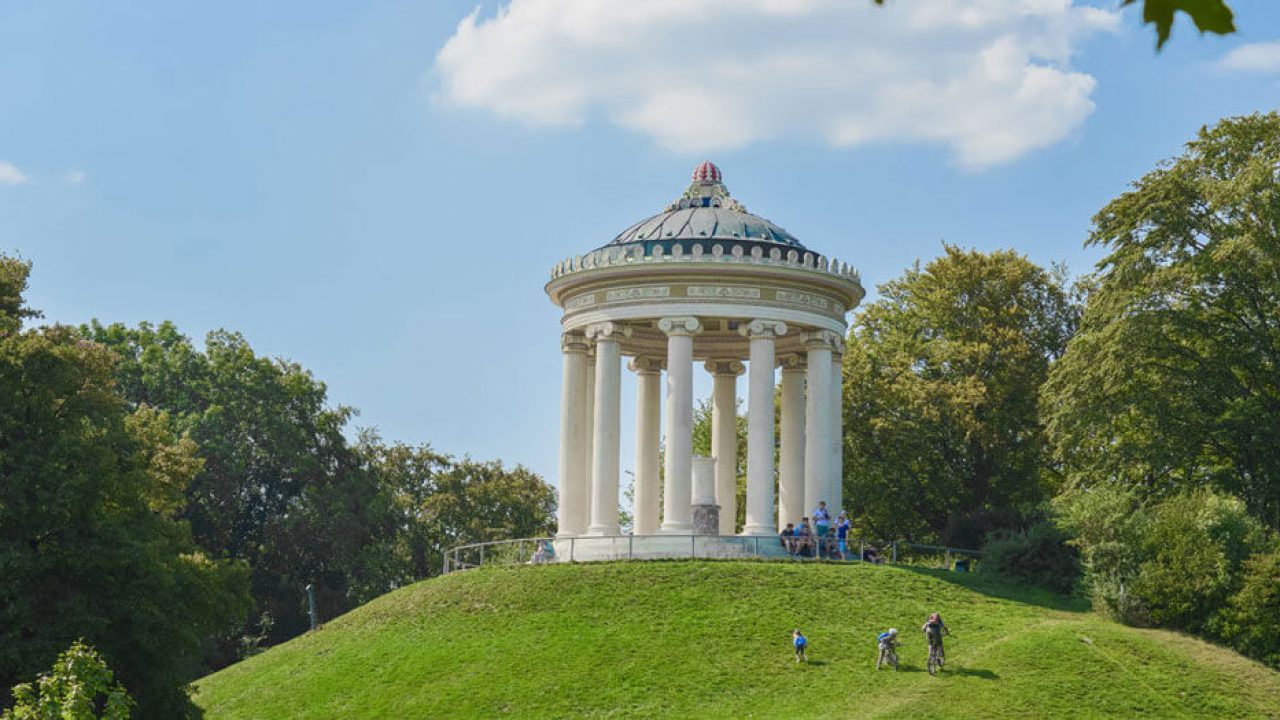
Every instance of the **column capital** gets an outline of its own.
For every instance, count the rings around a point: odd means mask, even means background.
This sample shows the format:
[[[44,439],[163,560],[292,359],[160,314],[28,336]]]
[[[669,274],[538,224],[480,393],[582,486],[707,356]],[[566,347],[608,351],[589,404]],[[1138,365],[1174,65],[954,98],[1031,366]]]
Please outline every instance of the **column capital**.
[[[700,321],[694,317],[666,317],[660,319],[657,324],[658,329],[669,336],[691,336],[700,333],[703,327]]]
[[[705,370],[714,375],[726,375],[735,376],[742,375],[745,371],[745,365],[737,360],[709,360],[704,363]]]
[[[802,372],[806,369],[807,359],[804,354],[794,353],[789,353],[779,357],[779,364],[784,372]]]
[[[588,353],[590,347],[588,341],[583,335],[575,333],[562,333],[561,338],[561,344],[562,352],[567,353],[580,353],[584,354]]]
[[[775,338],[780,337],[786,334],[788,330],[787,326],[784,322],[778,321],[764,320],[756,319],[739,326],[739,333],[749,338]]]
[[[815,330],[803,333],[802,332],[801,339],[806,349],[826,349],[839,353],[842,349],[841,339],[839,334],[828,330]]]
[[[628,362],[628,369],[637,373],[656,373],[661,371],[665,366],[665,359],[652,356],[637,356]]]
[[[587,326],[585,330],[585,336],[589,339],[594,341],[611,340],[615,341],[622,337],[630,337],[631,333],[631,328],[611,321],[606,321]]]

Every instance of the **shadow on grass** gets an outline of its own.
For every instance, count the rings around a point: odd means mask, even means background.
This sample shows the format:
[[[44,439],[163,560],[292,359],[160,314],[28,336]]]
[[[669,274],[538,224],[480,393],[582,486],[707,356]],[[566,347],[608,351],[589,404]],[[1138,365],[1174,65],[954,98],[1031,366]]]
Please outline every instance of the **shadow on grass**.
[[[988,680],[995,680],[999,679],[999,675],[990,670],[985,669],[963,668],[956,668],[952,669],[947,669],[942,672],[953,675],[971,677],[975,677]]]
[[[906,565],[892,565],[888,567],[931,577],[952,584],[957,585],[984,595],[1050,608],[1056,610],[1074,612],[1089,612],[1090,603],[1082,597],[1062,595],[1040,587],[1026,584],[1020,584],[998,577],[977,572],[960,572]]]

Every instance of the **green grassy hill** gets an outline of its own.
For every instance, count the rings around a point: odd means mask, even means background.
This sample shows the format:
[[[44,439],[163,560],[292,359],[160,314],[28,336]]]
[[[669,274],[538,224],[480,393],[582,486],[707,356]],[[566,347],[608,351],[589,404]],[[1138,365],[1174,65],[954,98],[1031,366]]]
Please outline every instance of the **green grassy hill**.
[[[1280,717],[1280,674],[1221,648],[1173,633],[1127,628],[1101,619],[1052,595],[1002,585],[976,575],[880,566],[703,561],[602,564],[481,569],[429,580],[385,596],[306,635],[198,681],[196,699],[209,718],[675,717],[679,718],[1016,717]],[[917,629],[935,608],[953,629],[946,672],[935,678],[924,672],[925,646]],[[903,630],[902,671],[874,671],[875,634],[892,625]],[[790,632],[798,626],[811,640],[810,663],[797,665],[790,650]]]

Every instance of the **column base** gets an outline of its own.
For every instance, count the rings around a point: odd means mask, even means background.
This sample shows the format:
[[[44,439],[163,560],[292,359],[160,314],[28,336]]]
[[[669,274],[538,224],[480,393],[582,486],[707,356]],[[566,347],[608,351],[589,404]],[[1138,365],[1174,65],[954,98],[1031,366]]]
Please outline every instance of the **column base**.
[[[617,536],[621,535],[619,526],[590,526],[587,530],[584,536],[591,537],[608,537]]]
[[[665,534],[688,535],[693,534],[694,527],[692,523],[665,523],[665,521],[658,531],[659,534]]]
[[[743,529],[739,536],[772,536],[777,534],[777,531],[773,530],[772,527],[765,525],[746,525]]]

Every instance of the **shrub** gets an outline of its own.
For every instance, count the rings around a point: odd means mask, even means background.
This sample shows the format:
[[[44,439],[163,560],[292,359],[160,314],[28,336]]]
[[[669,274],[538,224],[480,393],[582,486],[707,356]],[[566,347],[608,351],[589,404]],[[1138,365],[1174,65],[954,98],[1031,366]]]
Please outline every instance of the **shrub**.
[[[1244,561],[1253,553],[1264,549],[1267,538],[1264,527],[1247,512],[1244,502],[1236,498],[1207,491],[1197,491],[1166,500],[1157,507],[1143,537],[1142,561],[1133,591],[1141,598],[1154,624],[1197,632],[1213,632],[1217,614],[1240,585]]]
[[[94,649],[78,640],[67,650],[60,654],[51,671],[40,676],[36,682],[19,684],[13,688],[14,706],[0,714],[0,720],[45,720],[53,717],[62,720],[128,720],[133,701],[123,687],[114,681],[114,674]]]
[[[1059,528],[1047,522],[1035,524],[1026,532],[991,537],[984,547],[983,569],[1009,578],[1029,582],[1060,593],[1071,593],[1077,585],[1080,573],[1077,549],[1067,544],[1070,536]]]
[[[1280,549],[1256,555],[1246,561],[1244,574],[1238,592],[1230,598],[1220,633],[1237,650],[1274,668],[1280,669]]]
[[[1068,542],[1079,549],[1084,573],[1084,584],[1096,610],[1114,619],[1131,624],[1146,624],[1146,614],[1142,599],[1133,590],[1141,560],[1141,544],[1149,516],[1131,489],[1115,485],[1099,485],[1091,488],[1079,488],[1068,491],[1055,500],[1056,524],[1074,538]]]

